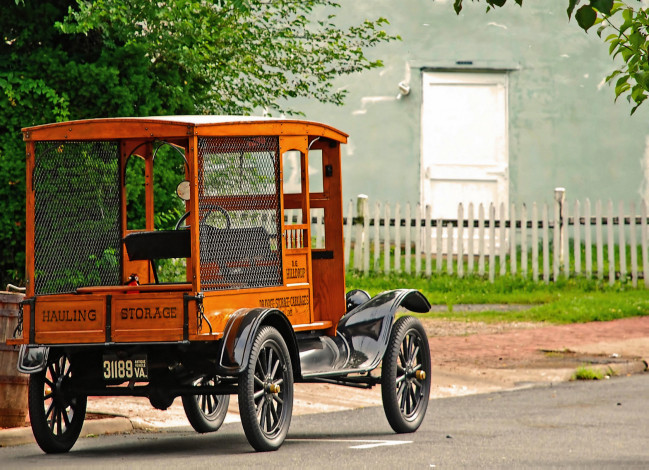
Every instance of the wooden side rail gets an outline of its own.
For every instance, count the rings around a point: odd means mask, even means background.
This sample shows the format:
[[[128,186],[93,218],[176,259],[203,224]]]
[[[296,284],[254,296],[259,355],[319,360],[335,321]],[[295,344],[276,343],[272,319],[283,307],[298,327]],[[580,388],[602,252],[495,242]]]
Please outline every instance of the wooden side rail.
[[[192,291],[192,285],[189,283],[179,283],[177,284],[148,284],[136,286],[123,285],[117,286],[94,286],[80,287],[75,290],[79,294],[100,294],[104,293],[108,294],[132,292],[169,292]]]

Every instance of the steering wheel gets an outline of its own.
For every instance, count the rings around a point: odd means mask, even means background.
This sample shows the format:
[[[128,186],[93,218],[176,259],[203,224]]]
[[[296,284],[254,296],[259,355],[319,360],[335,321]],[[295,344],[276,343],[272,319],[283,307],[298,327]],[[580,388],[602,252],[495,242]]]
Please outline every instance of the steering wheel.
[[[175,226],[174,230],[179,230],[184,221],[187,219],[190,214],[190,211],[188,211],[182,215],[177,222]]]
[[[229,229],[231,228],[231,219],[229,213],[223,208],[215,204],[210,204],[206,209],[204,214],[201,218],[201,222],[205,221],[211,213],[216,211],[221,213],[225,217],[226,223],[226,228]],[[175,230],[179,230],[183,222],[187,219],[190,214],[190,211],[188,211],[178,220],[175,226]]]

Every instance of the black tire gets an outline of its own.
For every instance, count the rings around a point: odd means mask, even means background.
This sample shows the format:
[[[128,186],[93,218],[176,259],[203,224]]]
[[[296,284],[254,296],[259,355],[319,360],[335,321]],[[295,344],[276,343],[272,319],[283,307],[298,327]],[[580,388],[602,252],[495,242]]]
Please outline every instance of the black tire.
[[[204,395],[196,395],[182,396],[182,402],[184,410],[188,420],[195,431],[199,433],[205,433],[217,431],[223,423],[227,413],[230,399],[229,395],[206,394]],[[197,385],[203,385],[210,386],[214,384],[214,380],[210,378],[203,378],[197,382]]]
[[[69,359],[64,353],[49,363],[45,370],[31,375],[29,380],[28,401],[29,413],[33,434],[38,445],[45,453],[62,453],[70,450],[78,438],[82,428],[85,417],[87,401],[87,396],[75,396],[70,393],[69,385],[74,372]]]
[[[240,415],[244,431],[249,442],[257,451],[270,451],[278,449],[286,437],[291,421],[293,402],[293,376],[290,355],[284,340],[275,328],[267,326],[260,328],[255,337],[249,360],[238,384],[238,396]]]
[[[430,370],[431,366],[429,345],[425,331],[419,320],[413,317],[406,316],[397,320],[393,326],[387,348],[382,362],[381,386],[383,406],[388,421],[393,430],[398,433],[407,433],[416,431],[425,417],[429,399],[431,385]]]

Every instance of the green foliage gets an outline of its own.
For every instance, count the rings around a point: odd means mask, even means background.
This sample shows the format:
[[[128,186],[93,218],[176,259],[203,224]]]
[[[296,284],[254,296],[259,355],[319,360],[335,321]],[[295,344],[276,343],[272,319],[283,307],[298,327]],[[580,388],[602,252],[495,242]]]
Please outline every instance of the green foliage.
[[[487,12],[494,7],[500,7],[504,6],[507,0],[485,0],[485,3],[487,3]],[[454,8],[456,13],[459,14],[463,7],[463,0],[454,0]],[[513,0],[521,7],[523,0]],[[479,2],[481,0],[470,0],[475,2]],[[570,0],[571,2],[575,0]]]
[[[333,24],[334,15],[322,20],[311,20],[326,8],[335,9],[339,4],[329,0],[274,0],[265,2],[239,1],[200,2],[185,0],[161,3],[148,1],[104,0],[97,2],[78,0],[77,8],[72,8],[64,21],[57,23],[62,32],[73,34],[98,34],[107,48],[133,51],[146,62],[146,67],[158,81],[154,89],[157,94],[173,101],[181,101],[201,112],[236,114],[248,114],[260,108],[278,112],[295,112],[282,104],[284,99],[300,96],[341,105],[346,92],[334,89],[331,80],[340,75],[350,74],[381,66],[381,62],[369,60],[364,53],[365,48],[394,39],[381,28],[388,22],[383,18],[342,29]]]
[[[609,54],[614,58],[622,59],[622,64],[606,77],[606,81],[610,84],[614,84],[614,90],[616,99],[624,95],[632,105],[631,114],[646,100],[649,94],[649,8],[630,5],[622,1],[606,0],[568,0],[567,14],[570,19],[574,15],[576,22],[585,32],[594,26],[598,26],[597,31],[598,36],[602,37],[605,32],[611,32],[604,37],[604,41],[609,44]],[[502,7],[507,0],[485,0],[488,5],[487,11],[494,6]],[[455,0],[454,8],[458,15],[462,8],[463,0]],[[514,0],[518,5],[522,6],[522,0]],[[470,0],[477,3],[481,0]]]
[[[368,20],[345,29],[334,25],[334,17],[322,14],[324,8],[335,9],[339,4],[329,0],[272,0],[264,2],[241,0],[151,2],[147,0],[17,0],[4,3],[0,23],[0,194],[4,204],[0,219],[0,285],[21,282],[24,275],[25,227],[25,149],[20,129],[28,126],[73,119],[100,117],[211,113],[251,114],[254,110],[266,109],[270,112],[298,112],[286,107],[286,99],[299,96],[337,104],[342,103],[346,92],[332,88],[331,80],[340,75],[357,73],[380,66],[382,62],[366,58],[365,50],[380,43],[397,39],[384,31],[385,19]],[[161,164],[154,169],[155,179],[163,181],[164,191],[155,191],[155,206],[160,215],[155,224],[167,228],[174,225],[173,215],[184,210],[173,193],[165,190],[172,184],[168,173],[175,169]],[[143,220],[144,194],[129,187],[129,220]],[[126,171],[137,174],[137,167]]]
[[[581,366],[576,369],[571,378],[572,381],[579,380],[602,380],[604,377],[604,373],[600,370],[596,369],[586,366]]]

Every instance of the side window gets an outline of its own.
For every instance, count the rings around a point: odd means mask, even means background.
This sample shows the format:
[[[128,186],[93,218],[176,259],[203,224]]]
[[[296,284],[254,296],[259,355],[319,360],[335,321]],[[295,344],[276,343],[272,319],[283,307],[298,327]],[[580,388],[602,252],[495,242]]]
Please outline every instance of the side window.
[[[323,184],[323,170],[322,149],[310,150],[308,155],[309,165],[309,181],[310,193],[323,193],[324,189]]]
[[[286,249],[299,249],[309,247],[308,232],[308,226],[310,214],[307,212],[306,193],[305,195],[306,183],[306,174],[303,167],[304,161],[304,155],[299,151],[292,150],[285,152],[282,156],[284,192],[284,221],[285,229],[284,238]]]
[[[323,249],[326,247],[325,230],[325,223],[324,219],[325,215],[325,208],[310,208],[311,216],[311,229],[312,249]]]
[[[183,148],[162,141],[154,150],[153,176],[154,182],[154,225],[156,230],[169,230],[174,228],[176,223],[185,211],[185,204],[176,194],[176,189],[179,183],[185,179],[185,161]]]
[[[302,181],[301,152],[293,150],[285,152],[282,156],[283,166],[284,209],[284,223],[292,225],[303,223],[303,216],[302,205],[304,198],[302,195]]]
[[[146,227],[146,216],[145,212],[146,202],[145,165],[145,160],[138,155],[134,154],[129,157],[126,163],[125,178],[127,206],[127,230],[144,230]]]
[[[284,194],[298,194],[302,192],[301,169],[301,152],[293,150],[292,151],[288,151],[283,154],[283,176]]]

